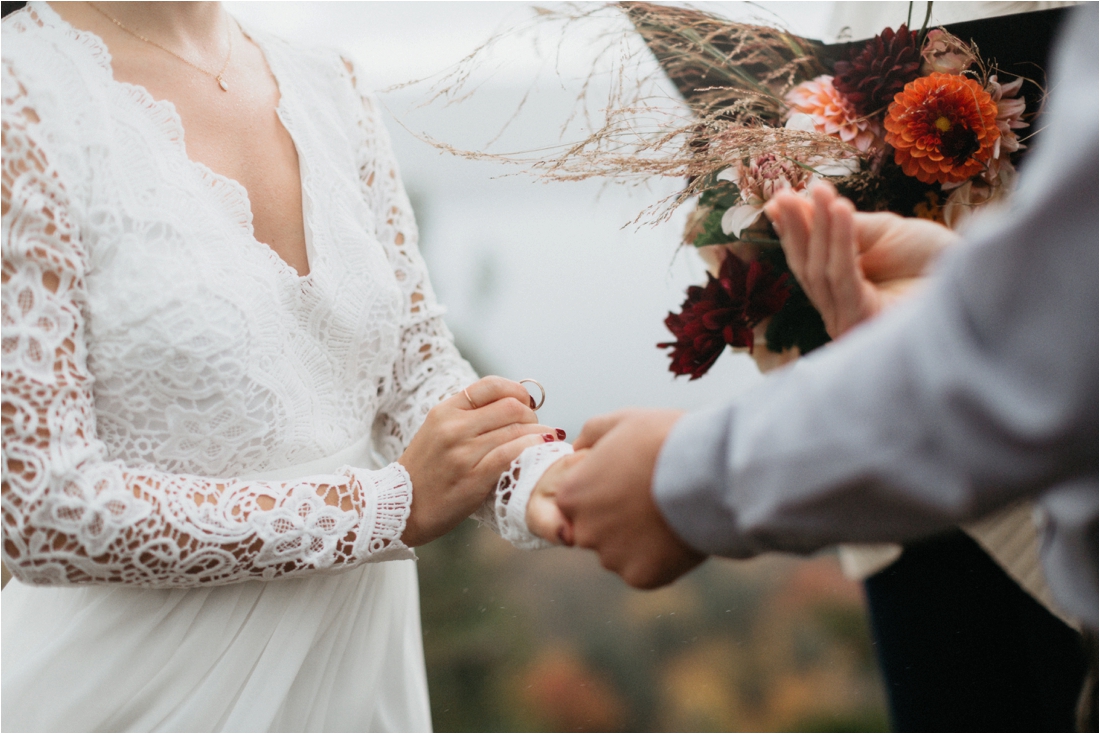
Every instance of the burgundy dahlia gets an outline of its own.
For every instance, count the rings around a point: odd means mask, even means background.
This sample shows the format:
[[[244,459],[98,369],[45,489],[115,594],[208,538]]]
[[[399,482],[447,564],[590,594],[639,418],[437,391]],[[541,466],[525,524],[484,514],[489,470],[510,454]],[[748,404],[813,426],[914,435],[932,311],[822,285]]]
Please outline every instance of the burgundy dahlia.
[[[707,372],[727,346],[754,348],[753,327],[782,308],[790,294],[786,273],[777,275],[768,264],[757,261],[747,263],[732,253],[727,253],[717,279],[709,274],[706,287],[690,286],[680,314],[670,313],[664,322],[677,340],[658,344],[659,348],[672,348],[670,370],[677,375],[690,375],[691,380],[697,379]]]
[[[886,108],[898,92],[920,75],[922,58],[918,42],[918,33],[911,32],[904,23],[896,32],[889,28],[864,44],[861,50],[852,52],[847,60],[838,61],[835,65],[834,87],[850,102],[861,115],[870,115]]]

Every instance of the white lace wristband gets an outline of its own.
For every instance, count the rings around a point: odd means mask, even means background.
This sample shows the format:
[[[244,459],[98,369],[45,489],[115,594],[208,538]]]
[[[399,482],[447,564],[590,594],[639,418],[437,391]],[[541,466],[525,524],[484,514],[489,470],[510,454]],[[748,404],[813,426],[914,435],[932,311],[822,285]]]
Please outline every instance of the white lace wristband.
[[[552,543],[546,541],[530,532],[526,522],[527,506],[534,488],[547,469],[560,458],[573,452],[572,445],[564,442],[553,442],[527,448],[513,462],[509,470],[501,476],[496,489],[495,513],[500,535],[521,550],[534,550],[553,547]]]

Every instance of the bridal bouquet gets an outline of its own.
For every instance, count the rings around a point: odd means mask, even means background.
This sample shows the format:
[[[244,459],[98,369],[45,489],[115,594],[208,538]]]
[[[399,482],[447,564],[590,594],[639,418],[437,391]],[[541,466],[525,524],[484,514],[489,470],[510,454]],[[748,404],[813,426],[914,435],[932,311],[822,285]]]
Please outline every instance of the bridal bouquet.
[[[588,136],[565,146],[561,154],[532,157],[464,151],[430,140],[440,148],[465,157],[524,165],[543,180],[572,181],[595,178],[643,185],[660,176],[686,180],[686,186],[638,215],[659,222],[682,204],[694,202],[683,243],[696,249],[711,270],[705,285],[690,287],[679,313],[670,313],[665,322],[674,338],[657,346],[671,350],[671,372],[697,380],[728,347],[749,351],[763,370],[798,357],[830,341],[821,318],[792,274],[763,206],[780,190],[804,195],[815,180],[828,180],[860,210],[929,218],[955,229],[977,209],[1001,198],[1014,187],[1014,160],[1024,146],[1019,134],[1036,112],[1024,98],[1025,82],[1034,101],[1042,100],[1041,83],[1001,71],[971,40],[928,25],[932,5],[918,31],[908,21],[865,41],[828,45],[767,26],[732,22],[700,10],[640,2],[621,2],[610,6],[582,6],[573,10],[537,9],[540,20],[563,21],[567,27],[599,27],[599,18],[630,19],[630,31],[605,30],[596,37],[611,39],[592,64],[611,64],[609,96],[601,103],[603,122],[592,126],[588,97],[594,86],[588,78],[578,99]],[[982,40],[1003,55],[1027,57],[1016,25],[988,30]],[[439,84],[434,96],[460,100],[481,48]],[[680,99],[668,98],[666,77],[677,87]]]
[[[727,346],[750,351],[764,368],[811,351],[830,340],[820,318],[789,271],[779,241],[762,208],[778,191],[806,192],[813,180],[828,180],[859,209],[930,218],[955,229],[976,208],[1000,198],[1011,189],[1016,175],[1011,156],[1023,147],[1017,131],[1027,126],[1021,78],[1004,79],[975,45],[940,28],[887,28],[870,40],[837,47],[801,39],[772,28],[731,23],[701,12],[630,2],[622,6],[698,118],[688,142],[698,160],[688,190],[700,196],[685,233],[685,243],[697,247],[712,270],[705,285],[690,287],[680,313],[670,313],[665,322],[675,339],[657,346],[671,349],[671,371],[697,380],[711,367]]]

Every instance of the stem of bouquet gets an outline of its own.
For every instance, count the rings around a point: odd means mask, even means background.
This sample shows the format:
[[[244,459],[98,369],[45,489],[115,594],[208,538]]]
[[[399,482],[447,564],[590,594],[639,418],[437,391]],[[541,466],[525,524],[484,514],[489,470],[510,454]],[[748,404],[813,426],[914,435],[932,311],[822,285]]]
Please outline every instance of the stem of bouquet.
[[[929,0],[927,4],[926,13],[918,38],[918,47],[922,47],[926,36],[932,12],[933,4],[932,0]]]

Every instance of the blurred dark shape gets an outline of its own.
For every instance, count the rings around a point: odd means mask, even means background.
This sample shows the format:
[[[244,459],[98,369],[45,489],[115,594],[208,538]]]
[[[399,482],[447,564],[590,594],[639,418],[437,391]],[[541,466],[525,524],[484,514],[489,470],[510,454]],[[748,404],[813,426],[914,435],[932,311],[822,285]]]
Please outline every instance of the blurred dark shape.
[[[0,17],[6,17],[10,14],[21,9],[26,6],[27,2],[0,2]]]
[[[866,581],[872,623],[875,628],[878,656],[887,683],[894,727],[900,731],[1074,731],[1076,702],[1088,667],[1079,634],[1054,616],[1004,572],[968,534],[953,532],[910,544],[897,562]]]
[[[888,27],[865,44],[861,50],[852,49],[847,58],[837,62],[835,68],[834,86],[864,115],[872,115],[888,106],[898,92],[920,75],[921,63],[921,51],[918,45],[918,31],[912,31],[903,23],[896,32]]]

